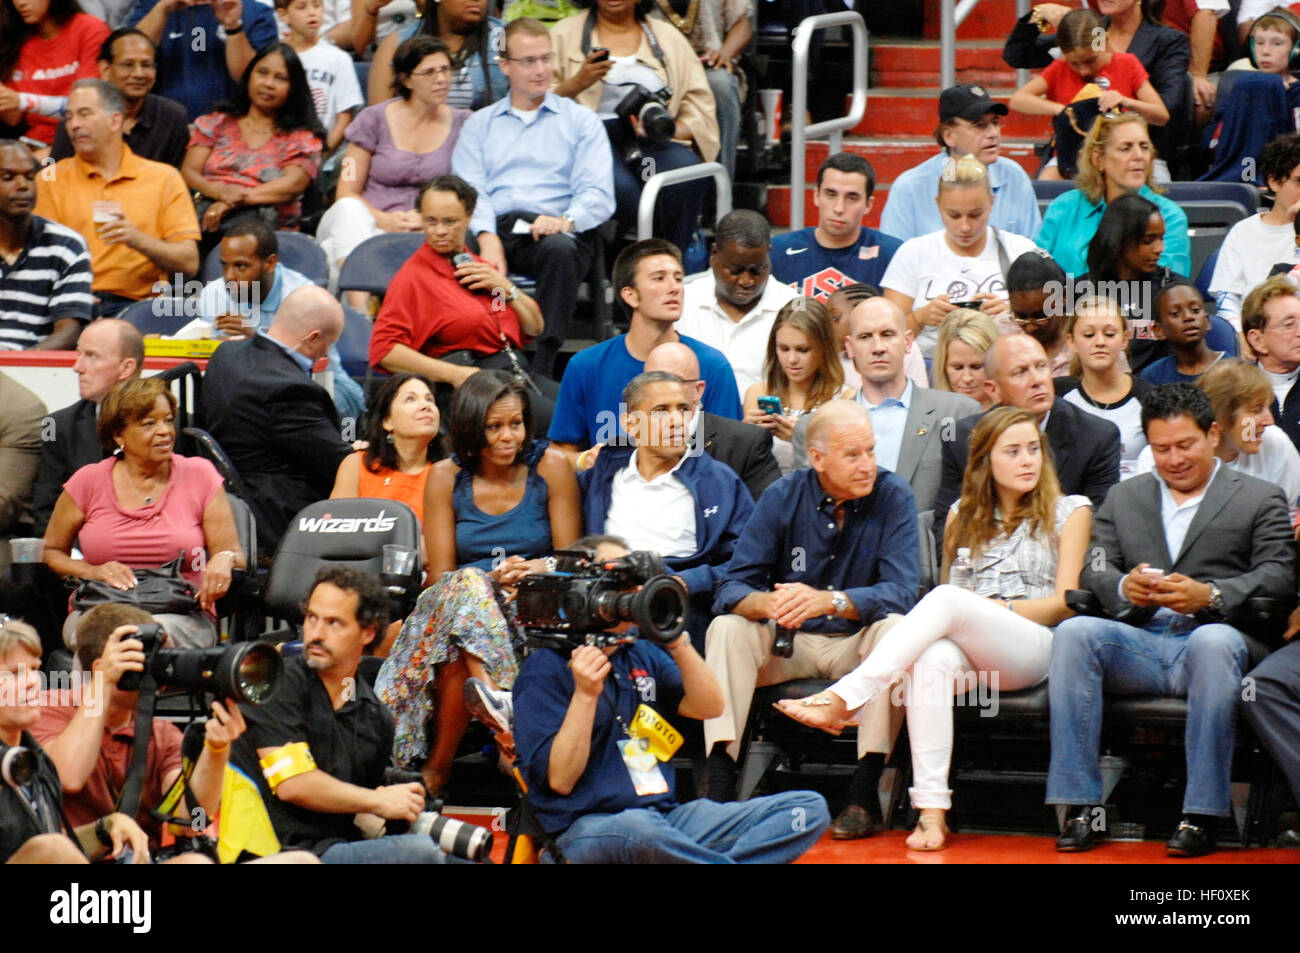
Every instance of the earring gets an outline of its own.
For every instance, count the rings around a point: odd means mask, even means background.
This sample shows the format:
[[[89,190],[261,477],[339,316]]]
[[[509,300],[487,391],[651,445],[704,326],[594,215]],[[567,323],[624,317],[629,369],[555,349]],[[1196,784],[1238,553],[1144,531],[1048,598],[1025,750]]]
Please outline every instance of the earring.
[[[391,431],[386,434],[386,442],[391,445],[394,441],[393,433]]]

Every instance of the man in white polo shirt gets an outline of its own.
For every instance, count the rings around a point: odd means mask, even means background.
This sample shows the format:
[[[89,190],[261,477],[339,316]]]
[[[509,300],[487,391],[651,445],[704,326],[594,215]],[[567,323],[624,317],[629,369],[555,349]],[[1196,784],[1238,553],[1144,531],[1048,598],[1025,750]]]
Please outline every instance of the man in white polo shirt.
[[[679,332],[711,345],[726,354],[733,368],[739,393],[743,396],[749,386],[761,379],[770,332],[778,311],[796,295],[795,289],[771,279],[770,225],[761,214],[747,210],[733,210],[719,221],[709,261],[711,270],[692,277],[685,283],[682,315],[678,325]]]

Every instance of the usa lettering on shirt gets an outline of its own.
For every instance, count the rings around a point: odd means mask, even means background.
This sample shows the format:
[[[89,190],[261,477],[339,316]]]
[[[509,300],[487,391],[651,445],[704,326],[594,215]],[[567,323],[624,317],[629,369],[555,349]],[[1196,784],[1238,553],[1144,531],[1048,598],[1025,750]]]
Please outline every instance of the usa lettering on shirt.
[[[800,281],[791,282],[790,286],[804,296],[820,300],[824,300],[841,288],[856,283],[856,279],[846,274],[834,267],[828,267],[806,277]]]

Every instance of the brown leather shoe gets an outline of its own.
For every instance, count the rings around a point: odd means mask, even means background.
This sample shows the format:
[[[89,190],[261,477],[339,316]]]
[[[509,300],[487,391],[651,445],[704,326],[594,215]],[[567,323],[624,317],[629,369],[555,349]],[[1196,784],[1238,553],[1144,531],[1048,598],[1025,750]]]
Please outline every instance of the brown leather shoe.
[[[838,815],[830,827],[829,832],[831,838],[839,840],[858,839],[872,836],[883,830],[882,822],[869,814],[865,808],[856,804],[850,804]]]

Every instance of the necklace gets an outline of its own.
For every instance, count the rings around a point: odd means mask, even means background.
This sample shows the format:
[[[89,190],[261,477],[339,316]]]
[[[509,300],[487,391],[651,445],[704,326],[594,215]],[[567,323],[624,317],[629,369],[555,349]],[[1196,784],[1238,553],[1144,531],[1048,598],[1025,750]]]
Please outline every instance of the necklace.
[[[693,30],[698,12],[699,0],[689,0],[685,16],[680,15],[674,10],[670,0],[656,0],[659,9],[680,32],[687,36]]]

